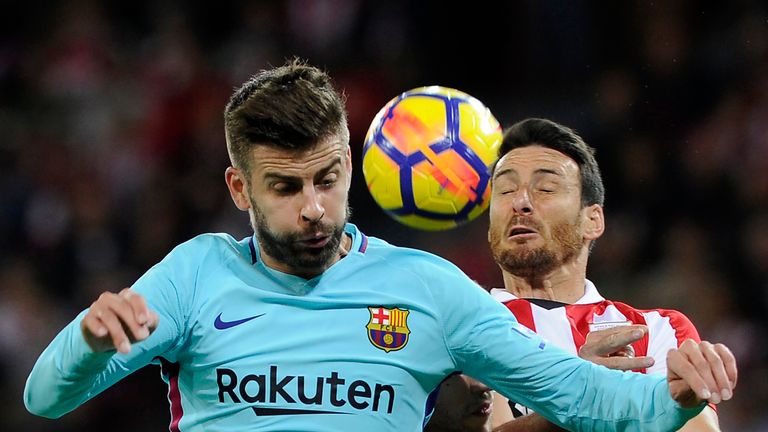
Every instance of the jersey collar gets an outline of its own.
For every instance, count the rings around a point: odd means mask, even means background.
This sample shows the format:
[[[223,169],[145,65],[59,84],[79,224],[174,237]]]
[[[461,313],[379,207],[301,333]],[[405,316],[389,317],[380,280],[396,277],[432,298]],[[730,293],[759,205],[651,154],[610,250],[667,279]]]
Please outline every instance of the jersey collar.
[[[598,303],[605,300],[597,290],[595,285],[589,280],[585,278],[585,294],[577,301],[573,304],[589,304]],[[494,299],[503,303],[513,300],[518,299],[518,297],[502,288],[493,288],[490,292]]]

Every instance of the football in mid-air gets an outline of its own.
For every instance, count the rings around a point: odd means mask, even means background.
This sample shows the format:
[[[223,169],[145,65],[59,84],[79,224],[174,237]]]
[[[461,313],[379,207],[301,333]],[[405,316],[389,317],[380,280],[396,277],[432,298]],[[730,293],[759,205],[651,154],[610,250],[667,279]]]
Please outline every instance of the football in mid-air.
[[[490,167],[495,160],[502,138],[501,127],[488,108],[476,98],[457,90],[439,86],[430,86],[409,90],[391,100],[378,112],[368,130],[363,151],[363,173],[370,193],[379,206],[397,221],[414,228],[433,231],[450,229],[475,219],[488,207],[490,192]]]

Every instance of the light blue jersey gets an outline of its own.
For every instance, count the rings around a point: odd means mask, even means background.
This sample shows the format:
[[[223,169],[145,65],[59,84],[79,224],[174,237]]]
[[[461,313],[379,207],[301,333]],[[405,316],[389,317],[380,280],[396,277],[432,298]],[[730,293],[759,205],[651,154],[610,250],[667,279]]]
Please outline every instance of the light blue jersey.
[[[239,242],[227,235],[201,235],[177,247],[132,286],[160,316],[159,326],[147,340],[134,344],[129,354],[91,352],[78,327],[85,312],[68,325],[42,354],[29,377],[25,391],[25,403],[31,412],[51,417],[62,416],[147,363],[159,363],[168,386],[172,418],[170,431],[421,431],[427,397],[448,374],[461,370],[563,426],[585,430],[672,430],[698,413],[701,409],[683,410],[672,400],[664,377],[617,372],[585,362],[544,343],[540,338],[517,324],[513,315],[449,262],[422,251],[396,247],[365,235],[349,223],[345,232],[354,239],[350,253],[321,275],[309,280],[268,269],[259,258],[258,244],[250,237]]]

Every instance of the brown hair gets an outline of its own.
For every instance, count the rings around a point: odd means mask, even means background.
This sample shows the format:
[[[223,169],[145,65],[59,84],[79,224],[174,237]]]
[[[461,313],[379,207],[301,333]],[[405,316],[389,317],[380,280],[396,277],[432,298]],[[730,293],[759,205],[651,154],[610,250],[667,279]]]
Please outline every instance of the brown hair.
[[[571,129],[549,120],[537,118],[530,118],[517,123],[505,131],[502,143],[499,149],[499,158],[516,148],[538,145],[558,151],[573,159],[579,166],[581,178],[581,200],[582,208],[596,203],[603,206],[605,193],[602,177],[594,155],[594,149],[585,143],[582,138]]]
[[[229,155],[234,166],[248,171],[248,151],[255,145],[267,145],[299,150],[310,147],[323,138],[336,133],[348,134],[346,114],[343,95],[336,91],[328,74],[300,59],[292,59],[282,66],[259,72],[237,89],[231,97],[224,111],[224,121]]]

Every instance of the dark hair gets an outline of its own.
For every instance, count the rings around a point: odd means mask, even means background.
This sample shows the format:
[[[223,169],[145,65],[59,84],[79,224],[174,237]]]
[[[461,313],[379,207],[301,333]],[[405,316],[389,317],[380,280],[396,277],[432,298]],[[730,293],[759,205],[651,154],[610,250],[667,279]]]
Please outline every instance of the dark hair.
[[[233,93],[224,111],[224,120],[228,149],[233,165],[248,170],[248,150],[255,145],[267,145],[299,150],[310,147],[323,138],[336,133],[347,133],[347,122],[343,96],[335,90],[327,73],[299,59],[292,59],[282,66],[260,72],[252,77]]]
[[[555,150],[569,157],[579,165],[581,179],[581,202],[583,207],[595,204],[603,206],[605,193],[604,187],[599,168],[594,156],[595,150],[584,142],[582,138],[569,128],[549,120],[537,118],[530,118],[517,123],[505,131],[502,143],[499,149],[499,158],[516,148],[538,145]]]

